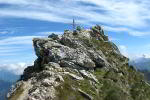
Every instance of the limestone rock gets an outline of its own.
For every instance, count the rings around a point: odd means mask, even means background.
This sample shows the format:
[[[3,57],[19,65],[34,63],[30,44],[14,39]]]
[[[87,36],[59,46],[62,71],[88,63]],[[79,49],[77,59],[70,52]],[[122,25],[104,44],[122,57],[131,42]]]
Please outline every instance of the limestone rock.
[[[96,25],[90,29],[84,30],[76,30],[76,32],[71,32],[73,31],[66,30],[63,35],[52,34],[47,38],[34,38],[33,43],[34,49],[37,56],[33,66],[30,66],[24,70],[24,72],[20,79],[7,95],[8,100],[150,100],[150,85],[144,81],[143,76],[132,67],[128,63],[128,58],[124,57],[120,52],[117,46],[113,43],[109,41],[107,36],[105,35],[102,26]]]
[[[86,78],[87,78],[97,83],[99,83],[95,76],[91,73],[84,70],[80,70],[81,75]]]

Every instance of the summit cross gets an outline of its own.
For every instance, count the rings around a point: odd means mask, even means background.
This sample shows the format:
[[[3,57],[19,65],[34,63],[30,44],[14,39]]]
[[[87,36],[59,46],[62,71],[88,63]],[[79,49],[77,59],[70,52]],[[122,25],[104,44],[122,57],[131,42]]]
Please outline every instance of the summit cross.
[[[75,20],[75,19],[73,19],[73,22],[72,24],[73,32],[76,28],[77,23],[76,25]]]

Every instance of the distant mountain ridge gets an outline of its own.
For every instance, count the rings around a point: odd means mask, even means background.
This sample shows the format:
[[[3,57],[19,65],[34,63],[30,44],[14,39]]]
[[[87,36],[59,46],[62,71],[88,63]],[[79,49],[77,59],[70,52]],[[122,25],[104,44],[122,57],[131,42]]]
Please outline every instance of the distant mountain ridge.
[[[131,66],[132,64],[139,72],[143,73],[144,77],[146,81],[150,82],[150,58],[147,58],[143,56],[144,57],[141,57],[137,59],[133,60],[129,62]]]
[[[6,97],[6,96],[8,92],[11,88],[11,85],[17,81],[20,77],[19,75],[16,75],[6,70],[0,70],[0,100],[7,100]]]
[[[150,70],[150,58],[140,57],[140,58],[130,61],[130,64],[136,67],[137,69],[142,70]]]
[[[0,81],[0,100],[7,100],[6,96],[10,88],[13,83],[7,81],[1,80]]]
[[[20,75],[16,75],[10,72],[11,71],[4,70],[0,70],[0,80],[2,80],[10,82],[14,82],[20,78]]]
[[[150,84],[150,70],[137,70],[143,73],[145,78],[145,80],[147,80]]]

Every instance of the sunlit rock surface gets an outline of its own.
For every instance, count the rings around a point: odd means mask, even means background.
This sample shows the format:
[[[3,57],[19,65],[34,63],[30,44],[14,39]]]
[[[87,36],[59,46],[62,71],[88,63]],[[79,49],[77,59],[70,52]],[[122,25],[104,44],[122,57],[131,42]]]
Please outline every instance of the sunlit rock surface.
[[[113,43],[108,40],[108,36],[104,35],[104,30],[98,25],[86,30],[82,29],[83,30],[77,30],[73,32],[69,31],[65,31],[63,35],[57,35],[53,34],[45,38],[33,38],[33,44],[35,51],[35,53],[38,57],[35,61],[33,66],[30,66],[24,70],[24,73],[21,78],[7,95],[9,100],[150,100],[150,85],[143,80],[143,75],[136,71],[133,67],[128,65],[128,58],[124,57],[120,52],[117,46]]]

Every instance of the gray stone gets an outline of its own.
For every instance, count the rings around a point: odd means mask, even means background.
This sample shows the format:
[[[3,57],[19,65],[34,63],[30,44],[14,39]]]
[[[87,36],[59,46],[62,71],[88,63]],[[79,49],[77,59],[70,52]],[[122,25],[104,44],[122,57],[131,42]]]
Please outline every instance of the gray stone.
[[[79,70],[80,74],[85,78],[87,78],[97,83],[99,83],[95,76],[91,73],[87,71],[83,70]]]
[[[87,100],[94,100],[100,97],[101,100],[105,100],[105,97],[110,95],[111,91],[118,93],[116,96],[121,93],[123,93],[123,96],[131,97],[131,98],[123,100],[131,100],[133,99],[130,94],[132,87],[136,83],[140,82],[140,79],[136,77],[139,76],[135,71],[136,70],[129,69],[128,63],[128,59],[121,54],[117,46],[109,41],[108,42],[108,37],[104,35],[104,31],[100,26],[96,26],[91,29],[78,31],[75,36],[72,31],[65,31],[63,35],[53,35],[48,38],[37,38],[33,39],[33,44],[35,51],[35,53],[38,57],[34,63],[34,66],[29,67],[25,69],[21,79],[15,85],[7,96],[8,98],[14,95],[18,96],[18,94],[15,94],[17,90],[23,84],[25,85],[23,89],[24,89],[22,93],[20,91],[19,97],[12,100],[59,100],[59,94],[62,100],[63,100],[62,94],[65,93],[64,96],[68,96],[68,100],[73,99],[71,100],[76,100],[76,98],[81,96]],[[107,73],[113,69],[113,73]],[[147,85],[146,89],[149,87],[148,83],[144,83]],[[95,47],[102,46],[98,49]],[[112,81],[112,79],[116,79],[116,81]],[[117,91],[113,91],[116,87]],[[97,41],[99,43],[93,43]],[[108,88],[110,84],[111,88]],[[137,91],[141,94],[142,92]],[[144,100],[149,100],[148,98]],[[103,45],[101,45],[101,41]]]

